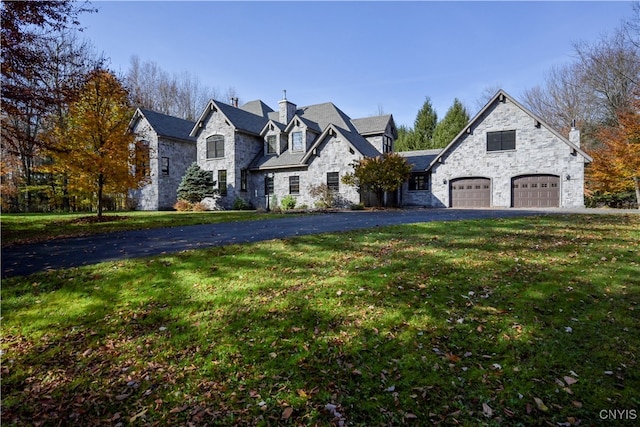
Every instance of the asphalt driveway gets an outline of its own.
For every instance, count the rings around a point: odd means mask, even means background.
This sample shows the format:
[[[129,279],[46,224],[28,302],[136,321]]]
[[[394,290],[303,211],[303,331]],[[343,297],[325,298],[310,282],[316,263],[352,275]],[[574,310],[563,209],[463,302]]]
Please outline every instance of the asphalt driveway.
[[[2,277],[23,276],[42,271],[76,267],[104,262],[232,244],[253,242],[329,232],[336,232],[391,225],[423,222],[542,215],[566,212],[593,212],[589,210],[559,210],[555,209],[537,210],[505,209],[417,209],[412,210],[354,211],[296,216],[278,219],[201,225],[123,232],[56,240],[42,243],[11,246],[2,250]]]

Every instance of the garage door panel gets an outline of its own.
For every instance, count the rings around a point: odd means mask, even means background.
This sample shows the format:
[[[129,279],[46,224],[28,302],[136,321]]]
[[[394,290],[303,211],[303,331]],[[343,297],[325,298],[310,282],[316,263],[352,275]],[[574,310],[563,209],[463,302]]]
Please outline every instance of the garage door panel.
[[[559,177],[552,175],[527,175],[513,178],[512,183],[512,207],[559,207]]]
[[[450,190],[451,196],[451,206],[461,208],[490,207],[491,195],[490,180],[486,178],[462,178],[462,179],[451,180],[451,186]]]

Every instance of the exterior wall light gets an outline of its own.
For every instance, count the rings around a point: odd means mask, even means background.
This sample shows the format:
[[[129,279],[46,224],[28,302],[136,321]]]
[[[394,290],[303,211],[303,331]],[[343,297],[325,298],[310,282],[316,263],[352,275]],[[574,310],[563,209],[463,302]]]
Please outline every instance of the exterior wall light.
[[[569,181],[571,178],[570,174],[567,174],[566,176],[566,180]]]

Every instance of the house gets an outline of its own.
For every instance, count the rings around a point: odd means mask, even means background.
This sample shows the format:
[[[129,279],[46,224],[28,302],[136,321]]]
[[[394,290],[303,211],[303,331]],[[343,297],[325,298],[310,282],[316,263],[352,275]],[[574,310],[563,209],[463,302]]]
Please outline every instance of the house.
[[[177,189],[187,169],[196,159],[196,139],[188,135],[194,127],[194,122],[185,120],[148,110],[137,108],[129,124],[129,131],[136,135],[136,140],[134,150],[136,156],[134,164],[137,173],[148,177],[149,183],[140,189],[131,191],[130,197],[135,201],[138,210],[163,210],[172,209],[177,200]]]
[[[580,132],[574,128],[566,139],[501,89],[450,143],[443,150],[401,153],[413,166],[412,178],[402,187],[401,198],[403,204],[430,207],[517,207],[584,207],[584,166],[593,159],[580,148]]]
[[[346,206],[360,202],[360,195],[356,189],[340,183],[342,176],[351,171],[353,162],[364,157],[373,157],[392,151],[397,132],[392,115],[386,115],[357,119],[352,119],[331,102],[300,107],[286,99],[286,95],[279,103],[277,112],[260,100],[252,101],[239,107],[235,98],[230,105],[214,100],[210,100],[188,135],[197,141],[197,162],[203,169],[212,171],[219,197],[218,202],[219,208],[232,208],[238,199],[256,207],[269,207],[272,202],[288,195],[296,199],[296,206],[313,206],[316,200],[311,194],[312,187],[325,184],[332,190],[341,205]]]

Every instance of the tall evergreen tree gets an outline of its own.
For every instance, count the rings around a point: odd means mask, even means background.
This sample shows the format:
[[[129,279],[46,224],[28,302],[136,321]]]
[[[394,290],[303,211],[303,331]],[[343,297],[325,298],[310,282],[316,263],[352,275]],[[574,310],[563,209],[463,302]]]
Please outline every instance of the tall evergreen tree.
[[[422,107],[419,111],[416,117],[413,130],[416,140],[414,144],[416,147],[411,149],[425,149],[430,148],[432,137],[438,121],[437,114],[432,105],[429,97],[426,97],[425,101]]]
[[[430,148],[442,148],[447,146],[453,139],[469,122],[469,115],[463,104],[456,98],[443,119],[439,122],[434,130]]]

